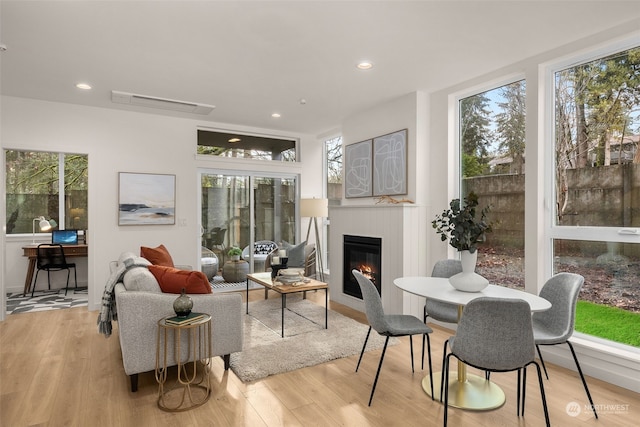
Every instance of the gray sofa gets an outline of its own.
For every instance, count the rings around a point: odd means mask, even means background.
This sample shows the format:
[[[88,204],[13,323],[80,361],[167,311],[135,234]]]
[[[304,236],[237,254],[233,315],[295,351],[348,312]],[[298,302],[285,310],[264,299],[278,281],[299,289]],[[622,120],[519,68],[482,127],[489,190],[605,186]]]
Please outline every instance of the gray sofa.
[[[137,390],[138,378],[139,373],[156,370],[156,358],[157,322],[162,318],[173,314],[173,302],[179,296],[176,294],[162,293],[153,275],[144,267],[138,267],[128,271],[120,282],[116,283],[114,290],[117,313],[118,331],[125,373],[130,376],[132,393]],[[193,311],[206,313],[212,316],[212,355],[223,357],[225,369],[229,369],[230,353],[242,351],[243,336],[242,299],[240,293],[226,293],[222,294],[190,294],[193,301]],[[112,271],[117,266],[117,262],[112,262]],[[169,360],[173,360],[173,354],[169,354]]]

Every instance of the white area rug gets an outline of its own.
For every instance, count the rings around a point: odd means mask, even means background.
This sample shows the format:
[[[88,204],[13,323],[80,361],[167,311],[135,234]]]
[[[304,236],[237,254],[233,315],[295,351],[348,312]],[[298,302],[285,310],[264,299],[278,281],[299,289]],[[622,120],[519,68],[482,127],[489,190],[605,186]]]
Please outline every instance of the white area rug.
[[[231,368],[243,382],[249,382],[269,376],[302,368],[357,354],[361,351],[368,328],[368,326],[333,311],[329,310],[328,329],[324,329],[325,307],[302,299],[300,295],[289,295],[287,299],[287,308],[285,312],[285,338],[281,338],[281,298],[274,298],[251,302],[249,308],[249,315],[245,315],[244,332],[244,351],[231,355]],[[384,341],[383,337],[372,331],[366,351],[382,348]],[[391,338],[389,345],[397,344],[397,339]]]

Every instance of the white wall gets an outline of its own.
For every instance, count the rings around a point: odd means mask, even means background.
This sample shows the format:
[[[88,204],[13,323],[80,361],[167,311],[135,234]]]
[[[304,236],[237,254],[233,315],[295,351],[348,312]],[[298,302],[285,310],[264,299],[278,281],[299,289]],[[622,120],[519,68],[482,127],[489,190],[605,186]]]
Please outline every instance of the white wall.
[[[313,136],[302,134],[286,134],[264,129],[256,129],[148,114],[97,108],[2,96],[1,136],[2,148],[83,153],[89,156],[89,226],[88,237],[89,255],[86,265],[89,289],[89,309],[97,310],[109,272],[108,263],[124,251],[138,252],[140,245],[155,246],[162,243],[167,246],[177,264],[198,265],[199,237],[197,195],[200,186],[197,174],[197,167],[245,169],[258,170],[264,166],[270,171],[286,171],[301,174],[301,192],[321,195],[320,181],[306,177],[316,174],[322,166],[322,146]],[[208,161],[196,159],[196,130],[198,126],[214,127],[297,138],[301,141],[301,164],[291,165],[252,161],[245,162],[220,159]],[[176,175],[176,226],[118,226],[118,172],[164,173]],[[5,288],[22,290],[27,264],[26,258],[22,257],[20,247],[31,242],[31,236],[23,242],[12,240],[6,243],[6,255],[12,261],[4,276]],[[4,209],[1,221],[6,222]]]
[[[332,219],[330,245],[332,273],[329,282],[332,299],[356,309],[362,309],[362,302],[343,293],[343,235],[348,234],[382,238],[382,299],[385,310],[395,313],[402,312],[402,292],[393,285],[393,279],[402,276],[426,274],[428,270],[426,250],[428,217],[426,213],[427,197],[430,193],[430,183],[427,165],[429,153],[428,126],[428,96],[418,91],[397,98],[346,119],[342,125],[344,146],[407,128],[407,195],[391,196],[397,199],[408,199],[414,202],[403,205],[378,204],[374,197],[343,199],[341,207],[330,208],[329,214]]]
[[[408,129],[407,165],[408,169],[407,184],[407,195],[392,196],[398,198],[407,198],[419,204],[425,203],[425,192],[428,187],[424,172],[427,159],[429,143],[426,128],[428,120],[428,96],[420,92],[413,92],[347,118],[342,125],[343,145],[348,145],[373,138],[404,129]],[[373,198],[343,199],[343,205],[371,205],[376,203]]]

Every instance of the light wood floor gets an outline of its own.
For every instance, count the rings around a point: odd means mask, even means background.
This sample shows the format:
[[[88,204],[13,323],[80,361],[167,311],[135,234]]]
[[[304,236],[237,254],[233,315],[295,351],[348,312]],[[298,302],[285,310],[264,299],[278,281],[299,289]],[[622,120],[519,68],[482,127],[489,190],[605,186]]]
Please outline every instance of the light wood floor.
[[[220,358],[214,358],[212,374],[213,395],[204,406],[182,413],[172,414],[161,411],[156,407],[157,387],[153,373],[141,374],[138,393],[130,393],[128,379],[123,370],[116,327],[112,336],[107,339],[97,333],[96,322],[97,312],[88,312],[86,308],[9,315],[5,322],[0,322],[0,427],[37,426],[172,426],[442,426],[443,406],[426,396],[420,385],[424,372],[418,370],[412,375],[410,368],[408,338],[401,340],[402,344],[388,348],[372,407],[366,406],[381,351],[366,353],[359,373],[354,373],[357,355],[243,385],[231,371],[225,372]],[[548,365],[550,378],[545,384],[552,426],[637,426],[640,419],[640,395],[592,378],[587,378],[595,403],[601,405],[599,421],[584,410],[574,418],[566,413],[567,403],[578,402],[583,408],[587,398],[575,372]],[[525,417],[517,418],[515,406],[515,373],[493,374],[491,378],[505,390],[507,401],[503,407],[490,412],[475,412],[452,409],[449,413],[450,426],[543,426],[544,422],[537,383],[530,369]],[[432,337],[434,370],[440,371],[443,341],[450,335],[445,329],[436,329]],[[362,314],[334,303],[333,309],[364,322]],[[250,299],[260,298],[265,294],[259,290],[251,292]],[[309,299],[325,299],[321,293],[312,294]]]

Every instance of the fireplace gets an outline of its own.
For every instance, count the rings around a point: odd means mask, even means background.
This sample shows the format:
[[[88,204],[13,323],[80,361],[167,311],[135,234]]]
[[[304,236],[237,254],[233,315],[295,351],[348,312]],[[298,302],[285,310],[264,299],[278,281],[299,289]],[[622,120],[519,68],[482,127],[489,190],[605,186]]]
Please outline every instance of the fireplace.
[[[343,252],[344,259],[343,286],[343,292],[348,295],[361,299],[362,296],[360,288],[352,273],[352,269],[357,269],[373,282],[377,289],[379,294],[381,294],[381,251],[382,239],[370,237],[360,236],[344,235]]]

